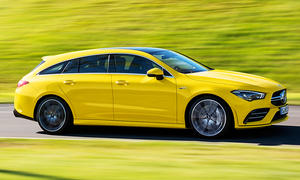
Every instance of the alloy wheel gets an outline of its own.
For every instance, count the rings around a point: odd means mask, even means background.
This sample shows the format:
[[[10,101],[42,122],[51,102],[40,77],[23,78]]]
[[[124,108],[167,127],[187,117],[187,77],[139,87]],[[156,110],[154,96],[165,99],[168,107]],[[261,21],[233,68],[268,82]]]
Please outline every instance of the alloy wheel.
[[[193,108],[191,112],[191,121],[194,128],[201,135],[210,137],[215,136],[222,132],[226,124],[226,113],[224,109],[220,103],[212,99],[204,99],[200,101],[193,107]]]
[[[41,104],[38,111],[38,119],[43,129],[50,132],[56,132],[60,130],[64,125],[66,121],[66,111],[64,106],[62,103],[55,99],[48,99]]]

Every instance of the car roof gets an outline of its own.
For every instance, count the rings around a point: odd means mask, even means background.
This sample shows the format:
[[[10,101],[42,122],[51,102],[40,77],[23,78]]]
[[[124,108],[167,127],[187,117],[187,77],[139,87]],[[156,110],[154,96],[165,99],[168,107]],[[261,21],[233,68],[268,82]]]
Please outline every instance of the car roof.
[[[167,50],[165,49],[160,48],[144,47],[112,47],[110,48],[100,48],[103,49],[122,49],[133,50],[140,51],[150,54],[153,52],[164,50]]]
[[[131,53],[134,53],[134,51],[138,51],[144,53],[150,54],[153,52],[164,50],[166,49],[157,48],[145,47],[111,47],[109,48],[103,48],[86,50],[70,52],[56,55],[46,56],[42,57],[43,61],[56,60],[63,58],[63,59],[68,58],[73,58],[77,56],[81,56],[90,55],[98,53],[102,51],[104,52],[107,50],[119,50],[122,52],[126,51],[127,50],[131,51]],[[112,51],[111,53],[113,53]]]

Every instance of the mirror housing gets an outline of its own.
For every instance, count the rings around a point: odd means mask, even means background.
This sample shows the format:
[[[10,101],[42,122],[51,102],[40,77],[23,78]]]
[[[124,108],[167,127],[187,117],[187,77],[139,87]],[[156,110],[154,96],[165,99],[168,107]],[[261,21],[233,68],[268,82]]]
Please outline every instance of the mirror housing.
[[[165,77],[162,75],[164,75],[163,71],[161,69],[157,68],[153,68],[147,71],[147,76],[150,77],[156,77],[157,80],[161,80]]]

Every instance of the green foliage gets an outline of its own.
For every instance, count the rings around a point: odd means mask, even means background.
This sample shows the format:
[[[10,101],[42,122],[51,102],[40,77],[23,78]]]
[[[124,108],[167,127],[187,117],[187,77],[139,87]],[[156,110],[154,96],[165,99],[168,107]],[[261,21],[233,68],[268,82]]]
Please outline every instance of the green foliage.
[[[299,147],[293,146],[286,146],[270,147],[253,145],[222,143],[217,144],[194,142],[147,141],[107,140],[56,140],[0,139],[0,175],[1,179],[79,179],[99,179],[104,180],[121,179],[152,179],[177,180],[188,179],[192,180],[207,179],[222,179],[226,180],[255,179],[300,179],[300,152]]]
[[[185,1],[177,0],[160,1],[156,0],[86,0],[82,1],[64,0],[21,0],[17,1],[1,0],[0,15],[0,101],[12,101],[13,93],[17,81],[37,64],[42,56],[86,49],[119,46],[142,46],[166,48],[182,52],[208,65],[218,69],[226,69],[251,73],[271,78],[280,82],[287,86],[290,92],[300,93],[300,12],[300,0],[246,0],[242,1],[230,0],[189,0]]]

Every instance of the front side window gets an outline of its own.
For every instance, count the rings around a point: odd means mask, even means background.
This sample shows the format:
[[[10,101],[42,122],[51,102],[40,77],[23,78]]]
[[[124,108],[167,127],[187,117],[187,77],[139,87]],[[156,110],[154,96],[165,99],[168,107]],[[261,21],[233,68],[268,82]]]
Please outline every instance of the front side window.
[[[66,64],[66,62],[61,62],[63,63],[59,63],[48,68],[47,68],[39,73],[40,74],[42,75],[47,74],[57,74],[61,73],[64,68]]]
[[[162,61],[175,70],[181,73],[190,73],[206,71],[209,69],[205,67],[193,60],[181,54],[168,50],[157,50],[159,51],[150,52],[150,54]]]
[[[157,68],[162,69],[161,67],[152,61],[142,57],[133,55],[121,54],[111,55],[111,60],[114,61],[114,67],[115,65],[114,71],[117,73],[123,73],[142,74],[147,74],[147,71],[153,68]],[[164,69],[165,75],[170,76],[170,74],[166,71]]]

